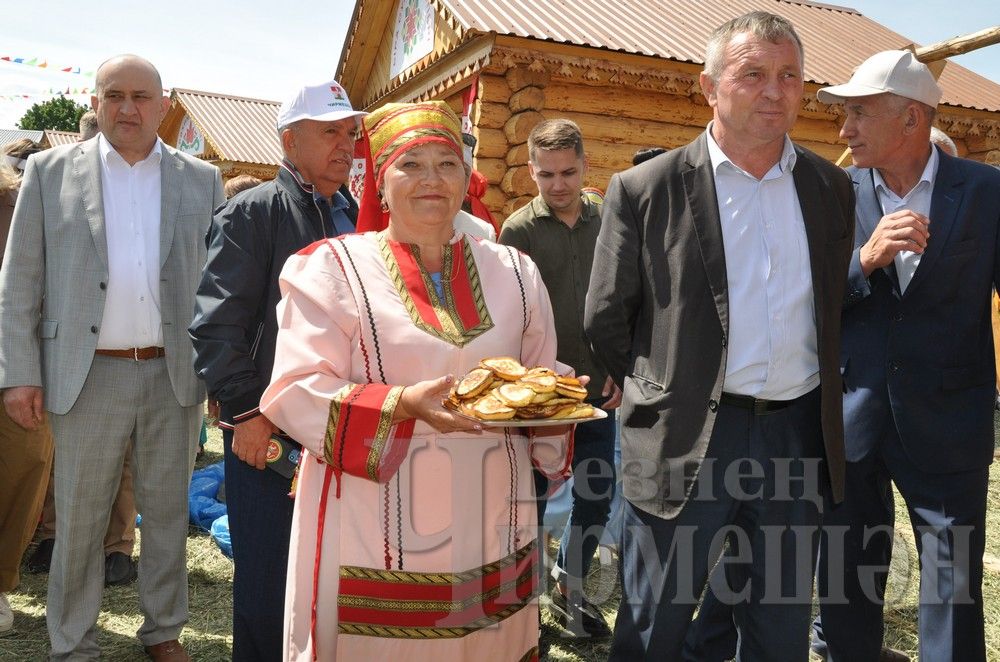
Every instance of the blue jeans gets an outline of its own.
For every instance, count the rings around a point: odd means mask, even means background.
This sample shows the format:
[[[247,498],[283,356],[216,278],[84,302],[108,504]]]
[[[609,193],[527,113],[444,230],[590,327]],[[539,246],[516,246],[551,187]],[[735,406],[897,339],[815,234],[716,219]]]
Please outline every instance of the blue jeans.
[[[568,525],[564,528],[556,563],[556,577],[561,582],[569,582],[569,590],[582,592],[582,584],[599,543],[608,519],[615,483],[614,444],[615,436],[615,411],[608,411],[608,418],[576,425],[572,463],[573,477],[573,506]],[[548,482],[544,475],[535,470],[535,482],[538,499],[539,522],[543,522]],[[596,407],[606,399],[600,398],[587,401]]]
[[[226,496],[234,563],[233,594],[233,662],[267,662],[281,659],[286,572],[294,501],[288,497],[291,480],[269,469],[260,470],[241,461],[232,451],[233,430],[223,429]]]

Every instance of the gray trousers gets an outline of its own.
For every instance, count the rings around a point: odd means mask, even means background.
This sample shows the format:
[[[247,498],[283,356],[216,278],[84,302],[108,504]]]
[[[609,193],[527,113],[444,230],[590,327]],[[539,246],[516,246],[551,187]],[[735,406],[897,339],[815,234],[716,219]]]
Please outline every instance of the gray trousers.
[[[145,646],[177,638],[188,617],[186,546],[188,519],[188,488],[197,445],[201,406],[181,407],[174,394],[164,358],[136,361],[96,355],[80,396],[66,415],[50,415],[55,447],[55,498],[57,533],[48,585],[47,618],[52,660],[98,659],[100,651],[96,638],[96,623],[101,607],[104,582],[103,538],[122,473],[121,469],[127,447],[131,445],[136,506],[142,517],[138,588],[140,607],[146,619],[136,634]]]

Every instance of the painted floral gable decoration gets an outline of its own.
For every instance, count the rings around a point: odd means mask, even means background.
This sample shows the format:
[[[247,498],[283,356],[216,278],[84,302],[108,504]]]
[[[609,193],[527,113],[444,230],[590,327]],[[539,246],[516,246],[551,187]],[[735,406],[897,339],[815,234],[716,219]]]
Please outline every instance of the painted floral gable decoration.
[[[429,0],[400,0],[396,18],[392,48],[390,76],[395,77],[432,52],[434,44],[434,22],[435,14]]]
[[[177,149],[182,152],[196,156],[200,155],[204,152],[205,144],[204,137],[189,116],[185,115],[181,123],[178,135],[177,144]]]

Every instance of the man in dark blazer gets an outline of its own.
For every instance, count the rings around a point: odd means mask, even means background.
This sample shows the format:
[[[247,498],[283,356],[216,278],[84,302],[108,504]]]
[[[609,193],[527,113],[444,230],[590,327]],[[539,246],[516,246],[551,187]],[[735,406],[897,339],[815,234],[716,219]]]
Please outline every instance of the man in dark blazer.
[[[890,480],[895,483],[907,505],[921,560],[919,623],[920,659],[985,661],[982,585],[989,466],[993,455],[994,363],[990,310],[991,292],[1000,282],[1000,173],[987,165],[951,157],[929,143],[930,128],[941,93],[928,69],[905,50],[877,53],[859,67],[848,83],[818,91],[820,101],[844,104],[846,117],[841,134],[851,148],[854,167],[848,169],[857,197],[857,222],[843,317],[841,363],[845,387],[846,499],[829,513],[818,569],[822,624],[818,631],[831,660],[878,660],[884,630],[882,601],[891,550],[894,508]]]
[[[233,662],[264,662],[282,658],[285,584],[294,501],[288,497],[293,482],[291,471],[301,449],[259,412],[260,397],[270,380],[278,329],[276,306],[281,297],[277,276],[289,256],[317,241],[355,231],[359,208],[345,185],[349,177],[356,140],[364,112],[354,110],[343,87],[335,79],[322,84],[302,86],[280,107],[276,125],[284,157],[275,179],[238,194],[216,213],[208,239],[208,256],[201,279],[190,333],[195,349],[195,369],[207,386],[210,396],[220,402],[219,425],[223,432],[226,494],[235,565],[233,580]]]
[[[825,500],[843,497],[843,431],[839,361],[839,319],[852,237],[854,196],[844,172],[787,139],[803,94],[801,44],[791,25],[780,17],[755,11],[719,27],[710,38],[700,83],[715,116],[706,133],[691,143],[613,177],[606,199],[587,303],[585,329],[596,353],[625,393],[621,413],[625,511],[621,551],[623,590],[611,660],[680,659],[683,640],[707,577],[727,538],[739,561],[726,565],[729,591],[716,590],[734,604],[743,659],[806,659],[814,557]]]

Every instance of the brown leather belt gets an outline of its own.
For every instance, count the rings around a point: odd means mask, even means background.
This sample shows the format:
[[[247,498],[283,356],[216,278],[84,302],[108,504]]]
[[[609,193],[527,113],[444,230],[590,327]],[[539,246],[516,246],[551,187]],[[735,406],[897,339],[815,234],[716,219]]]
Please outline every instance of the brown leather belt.
[[[780,401],[776,400],[767,400],[759,399],[749,396],[723,392],[720,399],[720,403],[738,407],[752,411],[756,415],[765,415],[786,408],[798,400],[796,399]]]
[[[165,356],[165,348],[152,346],[150,347],[122,349],[98,349],[94,352],[99,355],[138,361],[159,358]]]

